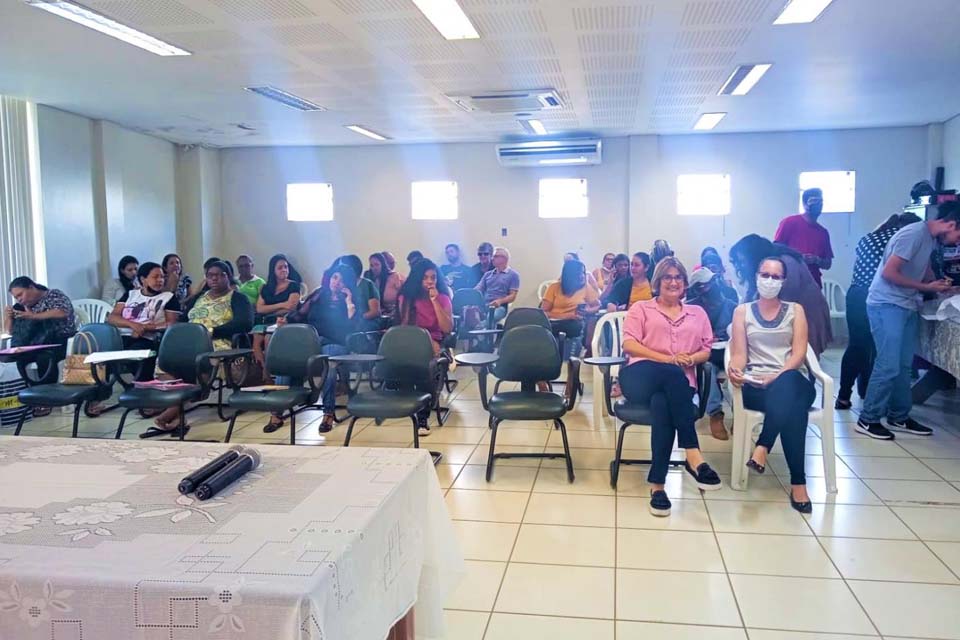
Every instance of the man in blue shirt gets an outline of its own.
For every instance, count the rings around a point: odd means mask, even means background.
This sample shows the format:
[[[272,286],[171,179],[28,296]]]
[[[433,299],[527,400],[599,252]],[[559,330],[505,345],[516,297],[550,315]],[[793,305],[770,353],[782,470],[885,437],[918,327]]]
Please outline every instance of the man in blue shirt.
[[[494,323],[502,320],[506,315],[508,305],[515,301],[519,289],[520,281],[519,274],[508,266],[510,257],[509,251],[503,247],[496,247],[493,252],[493,263],[494,269],[486,272],[474,288],[484,294],[484,299],[488,306],[494,310]]]

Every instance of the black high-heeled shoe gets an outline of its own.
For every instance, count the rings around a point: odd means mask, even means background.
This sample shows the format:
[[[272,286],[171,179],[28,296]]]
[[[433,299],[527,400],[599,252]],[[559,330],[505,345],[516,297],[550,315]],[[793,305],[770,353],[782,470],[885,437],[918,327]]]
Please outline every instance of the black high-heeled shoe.
[[[759,474],[764,474],[765,470],[765,465],[761,465],[751,458],[747,461],[746,466],[754,470]]]
[[[800,502],[795,500],[791,491],[790,498],[790,504],[794,509],[802,514],[812,514],[812,502],[808,501]]]

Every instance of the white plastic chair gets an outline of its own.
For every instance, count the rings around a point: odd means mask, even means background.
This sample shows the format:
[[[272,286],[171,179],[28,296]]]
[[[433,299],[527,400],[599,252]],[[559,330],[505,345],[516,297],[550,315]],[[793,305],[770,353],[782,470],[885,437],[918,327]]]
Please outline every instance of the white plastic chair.
[[[600,317],[596,325],[590,351],[595,357],[604,354],[600,347],[605,327],[609,326],[613,337],[612,348],[609,355],[618,356],[622,354],[623,330],[624,321],[627,315],[626,311],[608,312]],[[594,370],[593,375],[593,413],[595,426],[601,424],[604,418],[609,415],[604,398],[604,377]],[[611,367],[611,376],[618,376],[619,367]]]
[[[845,308],[845,300],[846,292],[842,285],[833,280],[825,279],[822,282],[822,292],[828,304],[831,319],[845,319],[846,315]]]
[[[546,280],[541,283],[538,288],[538,301],[542,301],[549,286],[559,281],[556,279],[552,279],[550,280]]]
[[[114,307],[105,301],[94,299],[79,299],[72,302],[79,325],[94,323],[103,323]]]
[[[808,421],[816,424],[820,432],[826,489],[828,493],[838,493],[837,485],[833,413],[832,405],[834,384],[833,379],[823,371],[811,347],[807,345],[806,366],[822,388],[821,406],[812,406]],[[744,409],[742,390],[730,384],[734,416],[733,423],[732,466],[731,486],[734,490],[747,490],[749,470],[745,465],[750,456],[764,418],[763,412]],[[725,355],[725,369],[729,368],[731,353],[729,348]]]

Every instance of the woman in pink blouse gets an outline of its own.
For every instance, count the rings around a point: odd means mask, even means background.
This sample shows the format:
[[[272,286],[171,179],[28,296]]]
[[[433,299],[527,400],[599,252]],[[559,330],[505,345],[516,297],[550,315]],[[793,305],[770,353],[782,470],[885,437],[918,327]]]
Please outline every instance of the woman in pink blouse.
[[[675,436],[686,455],[685,467],[703,491],[720,489],[720,478],[704,459],[700,451],[695,425],[696,416],[693,401],[696,385],[695,366],[708,360],[714,336],[708,317],[702,308],[683,303],[688,282],[686,270],[677,258],[667,256],[657,264],[652,281],[653,299],[636,303],[630,308],[624,324],[623,350],[629,358],[628,366],[621,370],[619,379],[623,394],[628,402],[649,405],[653,416],[651,438],[652,462],[648,477],[651,488],[650,512],[657,517],[670,515],[671,504],[664,487]]]

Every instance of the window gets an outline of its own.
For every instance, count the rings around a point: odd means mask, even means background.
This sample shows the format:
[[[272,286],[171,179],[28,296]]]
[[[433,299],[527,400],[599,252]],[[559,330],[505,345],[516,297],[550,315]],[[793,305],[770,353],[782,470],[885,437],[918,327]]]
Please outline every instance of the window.
[[[456,182],[444,181],[414,181],[411,186],[412,218],[416,220],[454,220],[458,218],[458,186]]]
[[[588,202],[587,179],[572,178],[574,179],[541,179],[539,183],[539,218],[580,218],[588,216]]]
[[[803,205],[800,199],[804,190],[812,188],[820,188],[823,192],[823,213],[851,213],[855,211],[855,171],[816,171],[800,173],[799,180],[798,213],[804,213]]]
[[[333,192],[332,185],[328,183],[289,183],[287,187],[286,197],[287,217],[289,221],[333,221]]]
[[[688,174],[677,176],[677,214],[683,216],[722,216],[729,215],[731,208],[731,183],[729,174]]]

